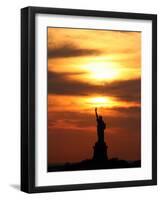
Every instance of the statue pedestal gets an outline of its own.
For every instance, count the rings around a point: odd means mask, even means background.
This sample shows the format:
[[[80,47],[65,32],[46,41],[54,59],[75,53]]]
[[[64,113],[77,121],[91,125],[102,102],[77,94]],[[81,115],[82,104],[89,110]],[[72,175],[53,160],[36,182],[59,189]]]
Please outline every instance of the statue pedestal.
[[[107,148],[108,148],[105,142],[104,141],[100,142],[102,141],[97,141],[99,142],[96,142],[93,148],[94,148],[93,161],[100,162],[106,162],[108,159],[107,152]]]

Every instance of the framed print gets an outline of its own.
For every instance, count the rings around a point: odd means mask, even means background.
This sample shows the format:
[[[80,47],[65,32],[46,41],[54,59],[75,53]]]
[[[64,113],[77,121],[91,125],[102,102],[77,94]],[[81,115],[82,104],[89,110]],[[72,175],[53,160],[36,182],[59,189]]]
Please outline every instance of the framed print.
[[[64,9],[56,8],[26,7],[21,10],[21,190],[30,193],[75,190],[138,186],[157,185],[157,16],[153,14],[143,14],[85,10]]]

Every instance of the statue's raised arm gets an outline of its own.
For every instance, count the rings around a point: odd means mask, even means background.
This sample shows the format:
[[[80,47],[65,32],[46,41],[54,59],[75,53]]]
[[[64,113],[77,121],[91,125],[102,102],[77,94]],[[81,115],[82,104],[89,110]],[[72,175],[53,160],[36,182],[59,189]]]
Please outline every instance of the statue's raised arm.
[[[95,108],[96,119],[98,120],[97,108]]]

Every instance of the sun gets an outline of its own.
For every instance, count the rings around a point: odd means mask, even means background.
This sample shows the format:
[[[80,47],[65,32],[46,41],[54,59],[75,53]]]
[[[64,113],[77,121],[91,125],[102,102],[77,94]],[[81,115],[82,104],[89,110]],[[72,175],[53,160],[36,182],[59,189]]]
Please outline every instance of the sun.
[[[91,97],[91,102],[95,104],[103,104],[107,103],[107,98],[103,97],[93,97],[92,99]]]
[[[118,66],[115,63],[111,62],[95,61],[97,62],[92,62],[85,65],[84,67],[85,69],[88,73],[88,78],[92,79],[91,80],[100,82],[105,81],[111,81],[115,79],[119,76]]]
[[[92,107],[112,107],[113,105],[113,100],[111,98],[107,97],[98,96],[96,97],[91,97],[87,99],[88,104]]]

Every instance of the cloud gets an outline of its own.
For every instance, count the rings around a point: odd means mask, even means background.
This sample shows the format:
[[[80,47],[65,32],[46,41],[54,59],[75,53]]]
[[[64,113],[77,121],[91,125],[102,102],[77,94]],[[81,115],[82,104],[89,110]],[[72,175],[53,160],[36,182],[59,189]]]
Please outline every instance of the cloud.
[[[119,107],[105,108],[107,112],[107,113],[111,113],[110,112],[114,114],[111,116],[115,116],[125,118],[134,118],[138,119],[138,116],[140,120],[141,114],[141,110],[140,106],[136,106],[124,107],[121,106]],[[110,117],[110,114],[109,115]]]
[[[139,131],[140,127],[141,110],[139,106],[125,107],[123,107],[119,106],[121,107],[105,108],[104,108],[107,112],[104,113],[103,118],[108,128],[122,128],[130,131],[135,130]],[[52,128],[56,127],[62,129],[62,127],[66,128],[67,129],[72,126],[76,129],[76,127],[82,129],[87,128],[96,127],[96,122],[94,110],[93,109],[93,113],[83,112],[63,111],[54,111],[48,112],[48,127]],[[59,124],[63,124],[63,126],[62,125]]]
[[[73,57],[84,56],[97,55],[101,53],[100,51],[96,49],[92,49],[80,48],[77,46],[71,43],[72,44],[66,43],[68,44],[65,44],[61,46],[55,47],[57,46],[49,47],[48,48],[48,58],[62,58]]]
[[[103,85],[94,85],[76,80],[72,80],[68,78],[68,75],[70,75],[70,73],[57,73],[49,71],[48,72],[48,93],[51,94],[68,95],[77,96],[86,95],[84,96],[95,94],[106,95],[115,97],[121,100],[133,102],[140,102],[141,94],[141,79],[123,80],[106,83]]]

